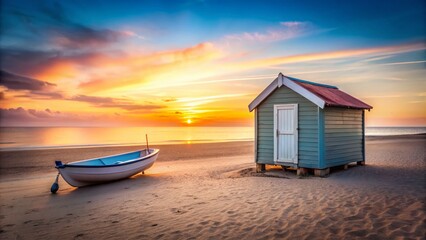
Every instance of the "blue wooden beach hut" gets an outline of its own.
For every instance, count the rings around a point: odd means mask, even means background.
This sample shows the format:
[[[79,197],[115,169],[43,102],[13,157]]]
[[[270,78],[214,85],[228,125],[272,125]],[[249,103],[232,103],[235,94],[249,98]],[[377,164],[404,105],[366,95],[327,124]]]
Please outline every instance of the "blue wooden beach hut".
[[[365,162],[365,119],[364,110],[371,110],[371,106],[340,90],[335,86],[316,83],[285,76],[281,72],[277,78],[258,95],[249,105],[249,110],[255,112],[255,159],[257,171],[265,171],[265,165],[278,165],[296,168],[299,175],[308,173],[309,169],[313,169],[316,176],[324,176],[328,174],[330,167],[339,166],[347,167],[349,163],[355,162],[362,166]]]

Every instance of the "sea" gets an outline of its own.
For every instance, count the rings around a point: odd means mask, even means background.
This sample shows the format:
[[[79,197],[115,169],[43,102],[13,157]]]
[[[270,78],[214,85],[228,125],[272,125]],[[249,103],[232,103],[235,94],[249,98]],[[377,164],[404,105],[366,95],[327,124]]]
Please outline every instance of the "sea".
[[[147,140],[149,144],[157,145],[172,144],[188,144],[218,142],[245,141],[254,141],[254,127],[0,127],[0,151],[19,150],[45,149],[60,148],[74,148],[91,147],[116,146],[145,145]],[[416,134],[426,133],[426,127],[366,127],[366,136],[382,136]]]

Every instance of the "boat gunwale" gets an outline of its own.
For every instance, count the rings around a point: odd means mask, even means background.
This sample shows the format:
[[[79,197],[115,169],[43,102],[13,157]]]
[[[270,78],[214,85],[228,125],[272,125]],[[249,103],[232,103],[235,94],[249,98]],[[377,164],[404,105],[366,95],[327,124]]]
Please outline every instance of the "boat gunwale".
[[[148,155],[131,160],[127,160],[126,162],[116,164],[104,165],[73,165],[71,164],[95,160],[99,159],[99,158],[95,158],[84,160],[72,162],[64,164],[61,166],[56,166],[56,168],[62,168],[62,169],[67,167],[78,168],[99,168],[112,167],[116,167],[123,166],[139,162],[146,160],[158,154],[159,153],[159,149],[153,149],[154,151]],[[145,150],[144,148],[143,150],[133,151],[119,154],[102,157],[101,158],[105,158],[118,156],[128,154],[130,153],[141,152]]]

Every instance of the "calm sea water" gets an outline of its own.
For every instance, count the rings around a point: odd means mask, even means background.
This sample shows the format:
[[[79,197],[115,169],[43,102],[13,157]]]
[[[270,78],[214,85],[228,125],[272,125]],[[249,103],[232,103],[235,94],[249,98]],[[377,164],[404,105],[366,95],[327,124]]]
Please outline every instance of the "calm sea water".
[[[115,128],[93,127],[82,128],[66,127],[4,127],[0,129],[0,150],[28,149],[41,148],[62,148],[85,147],[127,145],[145,145],[145,134],[148,134],[149,144],[185,144],[215,142],[240,141],[248,141],[253,140],[254,132],[253,128],[249,127],[148,127],[119,127]]]
[[[46,148],[62,148],[85,147],[125,145],[145,145],[145,134],[148,134],[150,144],[185,144],[215,142],[240,141],[250,141],[254,139],[254,132],[253,127],[149,127],[151,128],[137,127],[105,128],[39,127],[24,127],[14,128],[0,128],[0,150],[6,150]],[[426,127],[366,127],[366,135],[372,136],[387,135],[397,135],[426,133]]]
[[[418,134],[422,133],[426,133],[426,127],[366,127],[366,135],[369,136],[382,136],[401,135]]]

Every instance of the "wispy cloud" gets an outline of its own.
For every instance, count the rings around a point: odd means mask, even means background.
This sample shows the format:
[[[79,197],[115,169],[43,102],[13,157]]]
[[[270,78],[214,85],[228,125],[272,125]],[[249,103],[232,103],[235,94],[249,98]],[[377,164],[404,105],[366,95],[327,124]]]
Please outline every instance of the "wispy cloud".
[[[65,97],[62,93],[58,92],[57,85],[47,82],[10,73],[2,70],[0,70],[0,86],[6,87],[8,91],[14,91],[23,94],[18,94],[14,97],[20,98],[39,99],[50,99],[83,102],[91,104],[97,107],[106,108],[118,108],[130,111],[137,110],[153,110],[163,108],[165,107],[161,105],[149,104],[138,104],[131,100],[123,98],[104,97],[83,95],[77,95],[70,97]]]
[[[23,93],[15,97],[25,98],[44,99],[59,99],[63,98],[62,93],[57,89],[57,85],[49,82],[36,79],[15,74],[1,70],[0,71],[0,86],[6,87],[7,91],[13,91]]]
[[[2,52],[1,61],[2,69],[15,74],[34,77],[37,78],[41,78],[45,77],[54,81],[60,79],[78,76],[79,70],[78,68],[84,66],[88,67],[93,65],[94,62],[104,56],[108,55],[97,53],[95,49],[93,52],[82,52],[64,53],[63,51],[53,50],[33,50],[21,48],[1,48],[0,51]]]
[[[380,65],[401,65],[412,64],[416,64],[425,63],[426,61],[424,60],[421,60],[417,61],[410,61],[396,62],[384,63]]]
[[[396,98],[405,97],[402,95],[399,94],[395,95],[384,95],[368,96],[367,96],[362,97],[368,99],[375,98]]]
[[[204,78],[193,80],[194,81],[178,82],[172,82],[168,83],[167,87],[179,87],[191,85],[191,86],[209,84],[223,83],[230,82],[249,81],[253,81],[265,79],[269,79],[273,78],[277,76],[276,74],[269,74],[267,75],[243,76],[239,77],[228,77],[224,78],[220,77],[216,77],[208,79],[202,79]],[[149,86],[145,88],[151,90],[152,90],[164,88],[164,86],[160,85],[156,85],[158,86]]]
[[[174,98],[166,98],[161,100],[164,102],[174,102],[178,99]]]
[[[104,70],[109,68],[114,69],[119,68],[119,72],[115,75],[102,76],[82,83],[78,86],[84,91],[95,91],[116,88],[129,87],[133,85],[140,85],[146,83],[151,84],[151,86],[145,86],[147,89],[153,85],[159,85],[164,87],[177,82],[192,78],[198,74],[203,75],[212,75],[207,70],[211,63],[218,59],[221,55],[221,50],[217,48],[211,43],[207,42],[186,48],[148,54],[128,54],[115,57],[107,56],[99,62],[94,62],[94,66],[101,66]],[[153,81],[156,79],[162,79],[162,81]],[[184,76],[189,71],[191,74]],[[163,80],[168,78],[168,82]]]
[[[234,98],[241,97],[246,95],[248,94],[222,94],[224,95],[205,96],[201,97],[185,98],[180,98],[175,102],[180,102],[185,103],[184,105],[188,107],[193,107],[210,103],[215,102],[229,98]]]
[[[247,32],[229,35],[224,38],[231,40],[243,41],[264,42],[269,42],[280,41],[295,38],[306,35],[319,30],[314,27],[312,23],[308,22],[301,22],[294,21],[290,22],[281,22],[279,26],[268,29],[262,32]]]
[[[426,62],[426,61],[411,61],[401,62],[379,63],[372,63],[368,62],[368,64],[364,64],[367,62],[361,61],[363,63],[362,65],[356,64],[357,65],[350,64],[346,66],[339,66],[338,68],[328,69],[317,70],[305,71],[292,71],[286,72],[286,74],[293,75],[311,74],[318,73],[326,73],[339,72],[343,72],[362,69],[369,68],[376,66],[384,66],[401,65],[418,64]],[[400,81],[404,79],[393,77],[394,78],[389,77],[385,79],[396,81]],[[267,67],[269,68],[282,70],[284,68],[282,67],[276,67],[272,66],[274,67]]]
[[[142,110],[147,110],[145,111],[160,109],[165,107],[161,105],[149,104],[138,104],[133,101],[127,99],[119,98],[104,97],[92,96],[82,95],[78,95],[72,97],[66,100],[83,102],[91,104],[97,107],[106,108],[119,108],[130,111],[137,110],[137,111]]]
[[[369,48],[353,49],[334,51],[315,53],[304,54],[271,58],[264,59],[243,63],[243,66],[247,67],[255,67],[270,66],[289,63],[295,63],[313,61],[327,60],[332,59],[347,58],[365,56],[376,56],[386,54],[386,55],[407,52],[417,51],[426,49],[426,45],[423,43],[414,43],[410,44],[406,44],[389,46]]]
[[[362,62],[362,64],[350,64],[346,66],[340,66],[332,69],[328,68],[319,70],[303,71],[286,71],[285,74],[301,75],[306,74],[323,73],[342,72],[370,68],[374,66],[403,65],[412,64],[419,64],[426,61],[410,61],[402,62],[380,63],[372,63],[377,60],[389,58],[388,57],[390,53],[395,54],[422,50],[426,49],[425,45],[421,43],[415,43],[411,44],[406,44],[371,48],[351,49],[318,53],[297,55],[286,56],[274,58],[267,58],[251,61],[230,62],[226,65],[226,69],[219,69],[218,74],[222,71],[236,72],[264,68],[272,68],[281,71],[286,67],[276,65],[296,64],[303,62],[308,62],[315,61],[319,62],[327,60],[338,59],[349,59],[370,56],[371,62]],[[181,81],[169,82],[167,86],[172,87],[192,86],[197,85],[244,81],[253,81],[265,79],[271,79],[277,76],[274,74],[266,74],[264,75],[246,76],[226,78],[216,77],[205,79],[202,78],[191,81]],[[164,88],[164,85],[147,86],[146,89],[157,89]]]
[[[119,116],[114,115],[96,114],[79,114],[56,111],[48,109],[42,110],[30,109],[26,109],[22,107],[15,108],[0,108],[0,124],[3,126],[27,126],[30,124],[34,126],[74,126],[78,125],[89,126],[93,125],[97,126],[102,125],[108,126],[117,125],[120,121]]]
[[[62,92],[48,91],[31,91],[29,92],[17,95],[14,96],[17,98],[25,98],[33,100],[60,100],[64,99]]]
[[[70,9],[58,1],[53,3],[41,2],[36,7],[37,11],[30,11],[31,8],[22,8],[11,4],[7,5],[8,11],[5,11],[5,17],[11,21],[5,21],[5,27],[6,31],[13,31],[17,26],[25,29],[28,36],[20,39],[20,44],[25,44],[30,43],[28,37],[33,43],[38,42],[38,47],[55,48],[74,51],[84,49],[90,49],[94,47],[102,47],[119,42],[121,39],[131,37],[139,37],[135,32],[93,27],[80,23],[74,18],[70,17],[69,13]]]
[[[35,79],[23,76],[18,75],[1,70],[0,71],[0,85],[1,85],[9,89],[16,90],[28,90],[35,91],[48,90],[57,85],[44,81],[42,81]]]
[[[394,56],[395,55],[384,55],[386,56],[382,56],[367,58],[360,61],[360,62],[364,63],[367,62],[371,62],[378,61],[390,58]]]
[[[243,96],[246,94],[224,94],[222,95],[208,96],[198,97],[184,98],[180,98],[175,101],[179,102],[191,102],[207,100],[219,99],[228,98]]]
[[[141,39],[145,39],[147,38],[133,31],[127,30],[123,30],[125,31],[119,31],[123,34],[127,36],[134,37]]]

